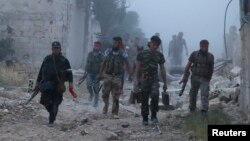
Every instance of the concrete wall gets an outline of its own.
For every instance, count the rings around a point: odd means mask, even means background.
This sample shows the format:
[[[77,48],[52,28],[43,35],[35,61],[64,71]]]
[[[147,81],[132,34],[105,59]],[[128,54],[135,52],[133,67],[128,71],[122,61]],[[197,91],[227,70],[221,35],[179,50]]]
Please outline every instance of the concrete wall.
[[[245,24],[241,30],[242,48],[242,66],[241,81],[241,86],[240,103],[240,108],[246,113],[250,113],[250,54],[249,56],[250,50],[250,24]]]
[[[36,64],[40,64],[40,62],[44,57],[47,54],[51,52],[51,43],[53,40],[57,40],[61,42],[64,50],[65,50],[65,43],[67,42],[64,37],[67,32],[67,22],[68,18],[67,13],[67,8],[68,0],[0,0],[0,30],[2,31],[6,29],[6,26],[10,26],[14,31],[13,37],[15,41],[14,43],[14,47],[17,57],[20,58],[25,54],[29,54],[31,57],[31,61]],[[4,36],[1,31],[0,36],[2,37]]]
[[[8,25],[13,29],[14,33],[12,37],[14,38],[14,49],[18,58],[22,58],[26,54],[30,54],[30,61],[37,66],[40,66],[42,60],[46,55],[51,53],[51,42],[55,40],[60,41],[62,45],[63,53],[69,59],[71,64],[73,68],[78,68],[83,67],[86,57],[87,52],[91,50],[92,46],[92,42],[91,39],[95,41],[94,32],[100,31],[99,25],[98,25],[91,15],[88,22],[89,24],[89,31],[85,37],[84,25],[86,24],[85,11],[86,6],[85,2],[88,0],[0,0],[0,38],[6,36],[5,30]],[[84,42],[84,38],[88,38],[88,43]]]
[[[240,107],[244,112],[244,113],[248,114],[249,117],[250,115],[250,54],[249,56],[250,52],[250,5],[249,8],[249,15],[247,19],[243,13],[243,9],[244,3],[243,5],[243,0],[241,0],[241,19],[245,19],[248,20],[248,24],[247,21],[242,20],[242,26],[240,30],[241,34],[242,46],[242,64],[241,83],[241,92],[239,100],[240,106]]]
[[[80,0],[73,0],[69,6],[70,12],[68,13],[70,18],[68,28],[69,26],[68,39],[68,46],[69,46],[66,50],[66,56],[68,57],[72,67],[77,68],[79,68],[80,67],[83,60],[83,52],[84,52],[83,48],[84,30],[84,21],[85,17],[84,8],[84,1]]]

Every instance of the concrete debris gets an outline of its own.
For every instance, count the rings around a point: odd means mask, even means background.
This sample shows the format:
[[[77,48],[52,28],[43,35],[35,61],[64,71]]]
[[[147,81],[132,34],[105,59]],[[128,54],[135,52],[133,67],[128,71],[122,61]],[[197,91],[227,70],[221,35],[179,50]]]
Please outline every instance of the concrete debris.
[[[4,109],[3,112],[5,113],[9,113],[9,110],[8,109]]]
[[[83,125],[87,123],[88,122],[88,118],[83,118],[85,119],[81,120],[81,124],[79,125]]]
[[[108,126],[105,124],[101,124],[100,127],[105,130],[108,130]]]
[[[35,136],[39,141],[46,140],[157,140],[194,141],[198,140],[195,135],[194,130],[186,133],[181,129],[183,121],[187,119],[190,115],[189,108],[189,97],[190,83],[188,83],[183,95],[180,98],[177,91],[181,86],[177,83],[180,81],[172,81],[168,86],[170,103],[165,107],[160,99],[160,109],[157,115],[160,127],[164,133],[160,136],[152,130],[153,126],[150,121],[150,125],[146,127],[142,125],[142,118],[140,112],[140,104],[126,105],[131,90],[129,88],[133,85],[130,83],[125,83],[124,89],[124,93],[120,100],[119,120],[114,120],[110,118],[112,115],[112,106],[109,107],[109,111],[107,115],[102,114],[103,103],[100,97],[99,106],[95,108],[90,105],[88,101],[88,93],[84,83],[83,85],[76,90],[79,94],[77,101],[73,101],[69,95],[65,94],[63,102],[60,106],[54,128],[48,128],[48,113],[44,107],[39,102],[39,96],[34,98],[34,100],[28,105],[25,106],[21,104],[30,96],[27,92],[25,92],[15,89],[8,90],[4,89],[2,93],[0,88],[0,140],[28,140],[35,140],[30,137]],[[211,81],[211,92],[209,98],[209,108],[214,109],[222,109],[226,113],[233,116],[237,124],[240,121],[245,121],[238,112],[237,102],[240,94],[240,78],[238,75],[239,69],[234,68],[232,72],[233,79],[229,80],[226,76],[218,76],[214,75]],[[200,93],[199,95],[197,105],[197,112],[200,108]],[[79,77],[81,76],[82,70],[73,72]],[[112,103],[112,98],[109,102]]]
[[[230,73],[234,76],[238,76],[239,75],[241,71],[241,67],[236,66],[232,69],[231,69]]]
[[[4,90],[4,88],[2,87],[0,87],[0,92],[3,92]]]
[[[109,134],[107,138],[105,139],[110,140],[118,140],[118,135],[117,134],[113,132],[109,132]]]
[[[131,125],[128,123],[123,123],[121,126],[124,128],[127,128]]]
[[[219,99],[219,100],[224,102],[227,103],[230,101],[231,101],[231,99],[226,97],[227,96],[221,96]]]
[[[83,130],[79,133],[83,136],[84,136],[88,134],[89,133],[85,130]]]

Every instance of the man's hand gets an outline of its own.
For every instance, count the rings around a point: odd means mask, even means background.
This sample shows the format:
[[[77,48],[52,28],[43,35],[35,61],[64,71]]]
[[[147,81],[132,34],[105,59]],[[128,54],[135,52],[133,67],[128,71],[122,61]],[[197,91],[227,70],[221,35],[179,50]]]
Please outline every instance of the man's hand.
[[[39,82],[36,82],[34,89],[39,89]]]
[[[167,84],[165,82],[163,86],[163,91],[166,91],[167,89]]]
[[[189,80],[187,79],[185,79],[184,78],[178,83],[180,84],[185,83]]]
[[[77,98],[77,94],[75,93],[73,89],[73,85],[71,84],[69,84],[69,90],[70,94],[74,97],[72,98]]]
[[[133,81],[133,79],[132,75],[129,75],[128,77],[128,81],[131,82]]]
[[[98,74],[96,78],[96,80],[100,80],[104,77],[103,76],[102,74]]]

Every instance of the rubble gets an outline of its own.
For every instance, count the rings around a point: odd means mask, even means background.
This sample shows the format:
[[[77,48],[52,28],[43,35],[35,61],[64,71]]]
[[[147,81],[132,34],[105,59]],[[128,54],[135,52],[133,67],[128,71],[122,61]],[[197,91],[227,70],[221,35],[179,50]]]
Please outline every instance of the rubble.
[[[183,95],[180,98],[177,91],[181,87],[178,83],[178,81],[172,81],[168,86],[169,97],[170,101],[168,109],[161,108],[158,114],[159,125],[163,134],[159,136],[159,134],[153,130],[154,126],[151,122],[148,127],[142,126],[142,119],[140,115],[140,104],[126,104],[129,96],[131,84],[127,82],[124,87],[124,93],[121,98],[119,120],[112,120],[112,114],[104,115],[102,113],[103,104],[101,98],[100,99],[99,106],[95,108],[87,100],[88,94],[84,83],[76,89],[79,94],[79,98],[73,101],[66,91],[64,95],[64,99],[59,109],[58,116],[54,128],[48,128],[48,114],[44,107],[39,104],[39,95],[32,100],[27,106],[22,104],[31,96],[26,92],[19,89],[5,89],[0,92],[0,140],[19,140],[23,141],[28,140],[36,140],[40,141],[45,140],[173,140],[177,141],[190,140],[196,140],[196,138],[192,132],[190,133],[183,132],[181,128],[182,122],[190,115],[188,105],[189,107],[189,97],[190,83],[188,83]],[[225,76],[214,75],[211,82],[210,105],[210,109],[221,109],[233,117],[235,123],[239,123],[247,120],[240,116],[238,109],[237,100],[240,93],[239,91],[238,74],[238,69],[232,70],[232,80]],[[200,98],[198,98],[198,110],[200,107]],[[221,101],[223,97],[226,97],[228,101]],[[17,132],[18,129],[22,129],[22,132]],[[160,99],[160,105],[163,105],[161,101]],[[109,111],[112,111],[111,105]],[[21,135],[23,139],[19,139]]]

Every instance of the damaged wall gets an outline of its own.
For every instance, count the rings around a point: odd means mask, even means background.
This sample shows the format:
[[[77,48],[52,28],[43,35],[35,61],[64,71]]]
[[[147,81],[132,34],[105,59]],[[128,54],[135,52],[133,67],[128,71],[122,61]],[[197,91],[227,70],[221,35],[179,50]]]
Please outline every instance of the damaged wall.
[[[15,54],[18,59],[21,59],[24,55],[29,54],[31,62],[36,66],[40,66],[42,60],[47,54],[51,53],[51,41],[57,40],[61,42],[63,50],[63,54],[67,56],[71,63],[72,67],[79,68],[83,63],[85,58],[84,54],[90,47],[90,41],[88,41],[87,47],[83,48],[85,16],[85,0],[0,0],[0,38],[5,36],[3,31],[9,26],[12,28],[14,33],[12,37],[15,40],[14,45]],[[95,33],[88,32],[89,36],[93,35]]]
[[[64,50],[65,50],[65,43],[67,42],[64,37],[67,32],[67,27],[66,29],[67,21],[67,8],[68,0],[0,0],[0,30],[2,31],[6,29],[6,26],[10,26],[13,30],[14,33],[12,37],[15,41],[14,42],[14,48],[17,58],[22,58],[25,54],[29,54],[31,58],[30,57],[32,63],[41,65],[41,61],[45,56],[45,55],[51,52],[51,43],[53,40],[57,40],[61,42]],[[3,35],[1,31],[0,36],[3,37]]]
[[[241,30],[242,49],[242,64],[241,83],[241,92],[239,101],[240,105],[240,108],[245,112],[243,113],[249,114],[250,112],[250,54],[249,56],[250,50],[250,5],[247,6],[245,3],[248,0],[241,0],[241,14],[242,26],[240,32]],[[248,1],[249,2],[249,0]]]
[[[241,30],[242,48],[242,64],[241,83],[241,90],[240,101],[241,109],[247,113],[249,113],[250,111],[250,54],[249,56],[250,50],[250,24],[245,24],[243,28]]]

